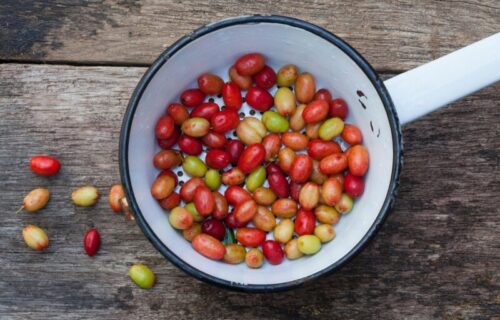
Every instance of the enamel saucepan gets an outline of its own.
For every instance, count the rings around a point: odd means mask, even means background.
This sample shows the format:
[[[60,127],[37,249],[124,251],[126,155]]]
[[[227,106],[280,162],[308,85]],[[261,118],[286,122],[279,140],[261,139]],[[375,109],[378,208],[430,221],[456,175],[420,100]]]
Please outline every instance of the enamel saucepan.
[[[145,74],[134,91],[124,118],[120,141],[120,172],[130,206],[141,229],[154,246],[171,262],[192,276],[217,285],[245,291],[274,291],[288,289],[340,268],[361,250],[376,233],[394,202],[402,165],[402,140],[400,126],[459,98],[500,80],[500,33],[496,34],[437,60],[383,82],[366,60],[344,41],[330,32],[308,22],[281,16],[247,16],[223,20],[203,27],[180,39],[162,53]],[[285,64],[294,63],[302,71],[308,71],[316,77],[318,88],[324,87],[332,90],[333,96],[344,98],[350,107],[347,121],[360,127],[370,155],[370,167],[363,196],[356,201],[353,211],[342,218],[336,226],[336,238],[313,256],[285,262],[277,266],[266,264],[261,269],[248,269],[245,264],[232,265],[210,260],[198,254],[182,236],[169,225],[167,214],[150,195],[150,187],[158,172],[153,166],[152,157],[158,150],[154,133],[155,124],[169,103],[179,101],[179,95],[185,88],[196,87],[196,79],[201,73],[211,72],[227,76],[227,69],[239,56],[251,52],[261,52],[275,70]],[[241,110],[247,116],[250,109],[245,105]],[[187,180],[184,173],[179,180]]]

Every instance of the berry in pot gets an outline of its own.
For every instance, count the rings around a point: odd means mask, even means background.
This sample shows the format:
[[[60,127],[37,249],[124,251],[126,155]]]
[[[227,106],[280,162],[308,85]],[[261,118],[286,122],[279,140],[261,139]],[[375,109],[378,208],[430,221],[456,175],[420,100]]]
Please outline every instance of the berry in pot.
[[[243,172],[237,167],[234,167],[229,170],[223,173],[222,176],[222,181],[225,185],[230,186],[242,185],[245,180],[245,176]]]
[[[328,113],[328,102],[323,100],[315,100],[313,101],[307,105],[303,111],[302,116],[305,122],[309,124],[310,123],[315,123],[319,122],[323,120],[327,117]]]
[[[313,182],[308,182],[300,189],[299,198],[299,202],[302,208],[306,210],[311,210],[315,208],[318,204],[320,195],[320,187]]]
[[[170,211],[169,217],[169,221],[172,227],[176,229],[181,230],[187,229],[192,226],[192,225],[194,221],[193,215],[186,209],[181,207],[176,207]]]
[[[327,102],[329,102],[332,100],[332,96],[329,90],[325,88],[320,88],[315,94],[313,100],[323,100]]]
[[[247,174],[251,172],[261,165],[265,158],[265,149],[261,144],[257,143],[256,144],[252,144],[247,147],[242,153],[238,161],[238,166],[243,172],[243,173]]]
[[[264,256],[261,250],[260,250],[256,248],[251,248],[246,254],[245,258],[245,262],[248,267],[253,269],[261,267],[264,261]]]
[[[160,205],[163,209],[170,210],[178,206],[179,206],[181,198],[180,199],[180,195],[175,192],[172,192],[169,196],[163,199],[159,202]]]
[[[262,250],[264,255],[266,259],[270,264],[277,265],[282,263],[284,258],[284,253],[279,242],[278,242],[274,240],[266,240],[262,245]]]
[[[199,88],[204,94],[209,95],[217,95],[221,93],[224,83],[222,79],[218,76],[213,74],[207,73],[200,75],[197,80]]]
[[[229,213],[224,220],[227,227],[233,229],[244,227],[245,227],[247,223],[243,223],[236,221],[236,220],[233,213]]]
[[[229,70],[229,72],[228,72],[231,82],[235,83],[239,88],[243,90],[247,90],[251,85],[252,83],[252,79],[250,76],[246,76],[240,75],[234,66],[232,66]]]
[[[191,108],[195,107],[199,105],[204,101],[205,97],[205,93],[199,89],[186,89],[181,95],[180,99],[182,104],[186,106]]]
[[[252,199],[252,197],[248,191],[239,186],[231,186],[226,189],[225,194],[224,194],[227,200],[231,205],[236,206],[241,203]]]
[[[321,243],[325,243],[331,241],[335,236],[335,231],[333,227],[331,225],[327,224],[321,224],[314,228],[314,235],[318,237],[320,239]]]
[[[276,195],[271,189],[263,187],[258,187],[253,193],[253,197],[257,204],[264,206],[268,206],[272,205],[277,198]]]
[[[221,184],[221,176],[218,170],[213,169],[209,169],[205,175],[205,184],[213,191],[217,191],[219,188]]]
[[[245,148],[244,144],[241,141],[237,140],[231,140],[227,142],[225,149],[229,154],[230,156],[230,160],[231,164],[236,165],[242,153]]]
[[[360,145],[355,145],[350,148],[349,154],[347,158],[347,162],[349,169],[349,173],[355,176],[361,177],[364,176],[368,169],[369,163],[369,159],[368,150],[364,146]]]
[[[279,69],[277,76],[277,82],[278,86],[284,87],[288,87],[294,84],[298,76],[298,69],[295,65],[291,64],[288,64]]]
[[[284,244],[291,240],[294,230],[294,224],[292,220],[290,219],[281,219],[281,220],[276,226],[274,229],[273,235],[275,240],[279,242]]]
[[[306,72],[299,75],[295,83],[295,94],[299,102],[304,103],[309,103],[313,99],[316,89],[315,84],[315,80],[312,74]]]
[[[195,107],[191,112],[190,117],[195,118],[195,117],[204,118],[208,120],[215,114],[220,111],[219,106],[219,105],[213,102],[205,102]]]
[[[341,153],[342,151],[339,145],[334,141],[325,141],[321,139],[313,139],[308,143],[307,150],[308,155],[314,159],[318,161],[332,154],[337,153]]]
[[[306,148],[310,139],[307,136],[297,132],[286,132],[282,134],[281,141],[284,145],[295,151],[299,151]]]
[[[225,84],[224,85],[222,90],[223,100],[225,105],[227,109],[234,110],[238,111],[241,107],[243,102],[240,88],[235,84],[230,82]]]
[[[169,169],[173,167],[175,167],[182,163],[182,159],[181,155],[177,152],[172,150],[162,150],[155,154],[155,155],[153,159],[153,163],[155,167],[162,170]]]
[[[211,168],[218,169],[222,169],[228,166],[230,162],[230,157],[229,153],[223,150],[219,149],[211,149],[211,150],[207,152],[205,160],[207,165]]]
[[[348,113],[348,108],[347,104],[343,99],[339,98],[337,99],[331,100],[329,104],[329,117],[337,117],[343,120],[347,117]]]
[[[237,264],[242,263],[245,259],[246,253],[246,249],[242,246],[238,244],[229,244],[227,245],[226,246],[226,252],[223,258],[224,262],[231,264]]]
[[[262,70],[265,66],[265,59],[262,54],[258,53],[249,53],[239,58],[234,65],[238,73],[239,74],[245,76],[252,76],[256,74]]]
[[[344,124],[344,129],[341,135],[342,139],[346,142],[351,145],[356,145],[361,143],[362,141],[362,134],[360,130],[355,126],[350,124]]]
[[[169,149],[177,143],[181,135],[181,131],[178,127],[176,125],[172,134],[169,138],[165,139],[157,139],[157,142],[160,147],[161,148],[167,150],[165,149]]]
[[[180,190],[180,195],[183,201],[187,203],[192,201],[195,193],[195,190],[200,186],[205,185],[204,180],[198,177],[193,177],[185,182],[182,186]]]
[[[309,156],[302,154],[298,154],[294,159],[291,165],[289,175],[292,180],[299,183],[303,183],[307,181],[311,175],[312,171],[312,161]]]
[[[211,131],[204,136],[202,138],[202,142],[208,147],[214,149],[223,149],[226,144],[227,140],[225,136],[223,134]]]
[[[155,133],[157,138],[160,139],[168,139],[173,133],[175,127],[175,123],[172,117],[168,116],[162,116],[157,122],[155,129]]]
[[[205,164],[202,160],[195,156],[187,156],[183,161],[182,166],[185,172],[192,177],[203,177],[205,174],[207,170],[207,166]]]
[[[267,233],[259,229],[247,227],[242,227],[244,228],[238,228],[236,232],[236,239],[243,245],[249,247],[257,247],[261,245],[265,240],[266,234]]]
[[[296,98],[293,92],[287,87],[280,87],[276,92],[274,98],[274,104],[278,112],[282,116],[290,116],[295,113],[296,109]]]
[[[285,199],[279,199],[273,203],[272,208],[271,206],[272,211],[277,217],[286,218],[291,218],[296,214],[297,210],[297,204],[294,200],[287,198],[283,198]]]
[[[212,191],[206,186],[203,185],[196,188],[193,199],[194,204],[197,211],[201,216],[207,216],[211,214],[214,209],[215,205],[215,201],[213,197]]]
[[[224,239],[226,233],[225,228],[222,222],[218,220],[214,219],[206,219],[202,224],[202,233],[207,234],[221,241]]]
[[[187,135],[181,135],[178,142],[179,147],[183,153],[190,155],[194,155],[193,156],[201,154],[203,147],[201,141],[197,139]]]
[[[222,242],[208,234],[201,233],[193,238],[192,243],[193,248],[199,253],[204,256],[210,259],[217,260],[222,260],[226,252],[226,249]]]
[[[279,150],[281,146],[281,139],[279,135],[275,133],[270,133],[272,134],[267,134],[264,138],[262,142],[262,146],[264,147],[265,151],[265,161],[268,162],[274,161],[277,157]]]
[[[297,238],[295,238],[291,240],[285,245],[284,251],[287,258],[287,259],[292,260],[294,260],[299,258],[303,256],[303,254],[298,248]]]
[[[317,253],[321,248],[321,242],[319,238],[317,236],[313,235],[301,235],[297,240],[298,248],[303,254],[307,255],[311,255]]]
[[[286,198],[289,196],[290,192],[290,187],[288,182],[282,172],[274,172],[270,174],[268,174],[268,182],[271,189],[279,198]]]
[[[251,199],[240,203],[236,205],[233,212],[234,218],[238,223],[239,224],[247,224],[255,215],[257,211],[257,206],[256,202],[252,199]]]
[[[182,104],[176,103],[171,103],[167,108],[167,114],[173,119],[174,123],[178,126],[182,125],[183,122],[189,118],[189,114],[187,110]]]
[[[261,166],[259,167],[249,174],[246,180],[246,187],[250,192],[254,192],[255,190],[263,185],[266,179],[266,172],[265,167]]]
[[[321,194],[324,201],[326,205],[332,206],[336,205],[340,200],[342,194],[343,188],[342,184],[340,183],[338,179],[334,177],[331,177],[326,180],[322,186],[321,190]]]
[[[273,111],[266,111],[262,117],[262,121],[269,132],[280,133],[286,132],[289,128],[289,123],[287,119],[278,113]]]
[[[214,209],[212,213],[212,215],[214,219],[223,220],[227,217],[228,213],[228,204],[226,199],[221,193],[217,192],[213,192],[214,202],[215,202]]]
[[[272,95],[265,89],[258,87],[250,87],[246,95],[246,101],[250,107],[261,112],[264,112],[270,109],[274,104],[274,99]]]
[[[296,109],[296,110],[290,118],[289,125],[290,123],[290,128],[294,131],[300,131],[304,129],[306,125],[306,123],[304,120],[303,115],[302,117],[303,112],[307,105],[305,104],[300,104]]]
[[[279,151],[278,156],[278,164],[282,171],[289,173],[293,162],[296,156],[295,152],[290,148],[288,147],[284,147]]]
[[[263,206],[257,206],[257,210],[253,218],[252,217],[252,222],[255,226],[257,228],[263,231],[268,232],[272,231],[276,225],[276,219],[272,212],[270,210]]]
[[[312,211],[301,208],[302,209],[299,209],[296,215],[295,222],[295,232],[299,235],[309,234],[313,234],[314,232],[316,219],[314,214]]]
[[[182,125],[182,132],[187,135],[195,138],[199,138],[202,137],[208,133],[210,129],[210,123],[207,119],[200,117],[194,117],[186,120]]]
[[[211,125],[213,130],[218,133],[225,133],[232,130],[236,129],[238,125],[240,120],[237,111],[228,109],[220,111],[212,116],[210,120]],[[207,131],[205,134],[209,132]]]
[[[261,143],[263,138],[266,136],[266,129],[264,125],[261,121],[256,118],[252,117],[247,117],[239,123],[236,132],[240,140],[244,143],[248,145],[257,143]]]
[[[293,200],[298,201],[299,201],[300,191],[303,185],[303,184],[293,181],[291,181],[290,184],[290,196]]]
[[[266,65],[258,73],[253,76],[253,80],[258,87],[262,88],[267,90],[274,86],[276,83],[277,78],[276,74],[272,68]]]
[[[347,194],[353,198],[357,198],[361,196],[363,194],[364,190],[364,182],[362,177],[355,176],[349,173],[347,173],[345,177],[344,184],[344,189]]]

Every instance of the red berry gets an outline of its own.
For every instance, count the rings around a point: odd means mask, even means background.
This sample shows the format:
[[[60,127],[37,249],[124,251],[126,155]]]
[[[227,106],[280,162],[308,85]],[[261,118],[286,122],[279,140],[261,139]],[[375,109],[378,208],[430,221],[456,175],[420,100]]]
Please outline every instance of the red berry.
[[[229,153],[223,150],[217,149],[211,149],[211,150],[207,152],[205,160],[206,164],[211,168],[218,169],[222,169],[229,165],[230,161],[230,157]]]
[[[176,126],[172,134],[169,138],[165,139],[157,139],[158,145],[163,149],[169,149],[178,142],[179,138],[181,134],[181,130]]]
[[[187,89],[182,93],[180,98],[183,105],[187,106],[188,107],[195,107],[199,105],[204,101],[205,97],[205,93],[204,93],[199,89]]]
[[[155,128],[155,133],[157,138],[160,139],[166,139],[170,138],[174,131],[175,125],[173,118],[169,116],[162,116],[158,121]]]
[[[266,240],[262,245],[263,253],[267,261],[272,264],[275,265],[281,264],[284,258],[284,253],[281,247],[280,243],[274,240]]]
[[[250,87],[246,95],[246,101],[252,108],[262,112],[268,111],[274,104],[274,99],[272,95],[266,90],[262,88],[258,87]]]
[[[222,222],[218,220],[214,219],[208,219],[203,222],[202,227],[202,233],[208,234],[219,240],[223,240],[225,236],[225,228]]]
[[[55,158],[45,155],[40,155],[36,156],[33,156],[30,161],[30,167],[33,172],[39,175],[46,176],[51,176],[56,175],[59,171],[61,166],[59,161]]]
[[[315,220],[316,222],[315,216],[313,212],[308,210],[304,210],[303,208],[299,209],[296,215],[295,222],[295,231],[298,235],[313,234],[315,227]]]
[[[345,192],[349,194],[351,197],[356,198],[362,195],[364,191],[364,181],[362,177],[355,176],[349,173],[347,173],[345,177],[344,184],[344,188]]]
[[[243,227],[248,223],[243,223],[236,221],[234,214],[232,212],[228,214],[225,219],[225,223],[228,228],[234,229]]]
[[[97,252],[99,250],[100,244],[100,235],[97,229],[93,228],[89,230],[88,230],[84,237],[84,249],[88,256],[94,256]]]
[[[199,140],[195,138],[185,135],[181,135],[178,142],[179,148],[185,153],[191,155],[199,155],[202,151],[202,142]]]
[[[237,164],[240,157],[245,148],[243,143],[239,140],[230,140],[226,145],[225,149],[230,155],[230,161],[233,165]]]
[[[338,117],[344,120],[347,117],[348,113],[348,108],[347,104],[343,99],[339,98],[331,101],[330,100],[329,107],[329,116],[332,117]]]
[[[241,92],[240,88],[234,83],[231,82],[224,84],[222,91],[223,99],[225,105],[227,109],[235,110],[239,110],[241,107],[243,101],[242,100]]]
[[[276,82],[276,78],[277,80],[276,74],[272,68],[266,65],[263,69],[253,76],[253,80],[256,84],[257,86],[262,88],[265,89],[270,89]]]

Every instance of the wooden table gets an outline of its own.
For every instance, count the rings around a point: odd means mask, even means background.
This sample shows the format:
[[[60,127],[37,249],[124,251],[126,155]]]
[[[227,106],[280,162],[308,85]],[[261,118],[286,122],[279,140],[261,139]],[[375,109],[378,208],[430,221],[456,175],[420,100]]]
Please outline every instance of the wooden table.
[[[273,294],[247,294],[228,291],[198,281],[188,276],[164,259],[145,238],[135,223],[111,212],[104,198],[110,185],[119,181],[117,151],[121,120],[133,88],[154,58],[176,39],[201,25],[229,16],[259,13],[289,15],[313,22],[341,36],[362,53],[386,79],[499,31],[500,31],[500,3],[496,1],[352,1],[279,2],[200,1],[77,1],[0,1],[0,186],[2,221],[0,225],[0,319],[232,319],[237,318],[252,319],[409,318],[486,319],[500,315],[500,85],[496,84],[404,127],[405,163],[396,205],[377,237],[361,254],[340,271],[293,291]],[[53,195],[48,207],[37,214],[15,214],[26,192],[37,186],[49,186]],[[42,153],[55,154],[64,164],[58,177],[48,179],[35,176],[28,168],[29,156]],[[21,230],[28,223],[40,225],[48,231],[51,243],[43,254],[28,249],[22,241]],[[157,275],[157,285],[151,290],[141,290],[127,278],[127,269],[134,262],[148,263]],[[72,189],[85,184],[97,185],[104,197],[94,208],[75,208],[69,199]],[[82,252],[82,236],[89,226],[97,226],[104,242],[98,255],[91,259]]]

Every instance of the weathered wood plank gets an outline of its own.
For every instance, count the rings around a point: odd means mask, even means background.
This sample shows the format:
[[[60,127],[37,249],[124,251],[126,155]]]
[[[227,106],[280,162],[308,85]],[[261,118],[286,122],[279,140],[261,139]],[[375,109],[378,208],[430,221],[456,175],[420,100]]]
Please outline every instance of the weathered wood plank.
[[[130,318],[203,319],[316,319],[343,318],[420,319],[424,318],[473,319],[492,318],[500,313],[500,212],[498,208],[500,189],[499,155],[500,109],[500,84],[491,87],[411,124],[404,128],[406,156],[397,205],[380,232],[367,249],[339,272],[291,292],[251,295],[227,291],[196,281],[177,269],[156,252],[133,222],[128,222],[108,209],[106,200],[102,199],[95,208],[74,208],[68,197],[72,189],[83,184],[95,184],[105,196],[108,186],[118,181],[117,143],[122,116],[129,97],[144,68],[55,66],[3,64],[0,69],[0,191],[2,202],[2,222],[0,226],[0,313],[3,319],[75,319],[88,318],[121,319]],[[47,208],[37,214],[15,214],[24,193],[34,187],[49,185],[54,195]],[[28,156],[40,152],[58,155],[64,168],[56,178],[46,179],[33,175],[27,167]],[[26,249],[20,234],[23,224],[36,223],[48,231],[51,241],[48,251],[42,254]],[[147,263],[157,273],[158,283],[151,291],[139,290],[126,276],[128,265],[140,261]],[[83,253],[81,245],[83,233],[91,225],[98,227],[103,239],[102,249],[93,259]]]
[[[292,16],[315,23],[341,36],[363,54],[378,70],[393,71],[406,70],[436,58],[499,31],[500,21],[500,3],[495,0],[471,1],[375,1],[371,0],[357,1],[316,1],[312,2],[296,1],[193,1],[121,0],[83,1],[79,0],[31,1],[8,0],[0,2],[0,59],[27,61],[59,61],[98,64],[149,64],[166,47],[182,36],[203,25],[226,17],[255,14],[275,14]]]

